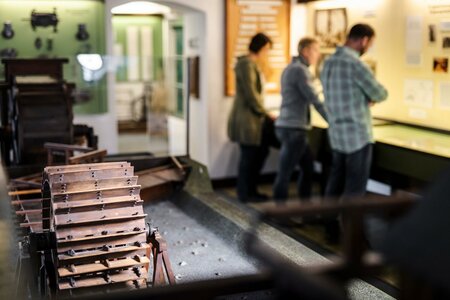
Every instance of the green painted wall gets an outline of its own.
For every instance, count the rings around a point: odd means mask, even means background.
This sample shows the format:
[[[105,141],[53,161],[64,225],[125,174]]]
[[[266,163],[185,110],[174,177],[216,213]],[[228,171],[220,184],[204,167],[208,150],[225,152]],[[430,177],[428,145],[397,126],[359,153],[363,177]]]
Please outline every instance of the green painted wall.
[[[97,82],[84,82],[81,66],[76,62],[76,55],[80,53],[97,53],[104,56],[106,47],[105,34],[104,5],[103,1],[90,0],[80,1],[61,0],[47,1],[18,0],[10,1],[0,0],[0,25],[3,29],[3,22],[11,20],[16,35],[11,39],[7,40],[0,36],[0,50],[6,48],[15,48],[18,52],[18,58],[29,58],[42,56],[51,57],[66,57],[71,61],[65,66],[64,75],[67,81],[76,83],[78,89],[88,92],[92,99],[85,103],[74,106],[74,113],[100,113],[107,112],[106,73]],[[52,27],[38,27],[34,32],[29,21],[24,19],[30,19],[31,12],[34,8],[38,12],[52,12],[55,7],[59,19],[58,30],[55,34]],[[79,23],[85,23],[90,36],[87,41],[78,41],[75,37]],[[33,43],[38,36],[42,39],[42,49],[36,49]],[[47,50],[47,39],[53,39],[53,50]],[[0,75],[3,77],[3,70]]]
[[[152,28],[153,36],[153,54],[154,58],[153,63],[153,79],[160,79],[163,73],[163,63],[162,56],[163,58],[162,37],[162,17],[158,16],[126,16],[116,15],[112,17],[113,33],[115,37],[115,43],[121,45],[124,57],[128,56],[127,49],[127,38],[126,34],[128,26],[135,26],[137,27],[148,26]],[[116,80],[119,82],[124,81],[128,81],[127,76],[127,68],[126,63],[117,69],[116,76]],[[139,40],[138,49],[141,49],[140,45],[141,41]],[[142,70],[140,70],[140,74],[142,74]]]

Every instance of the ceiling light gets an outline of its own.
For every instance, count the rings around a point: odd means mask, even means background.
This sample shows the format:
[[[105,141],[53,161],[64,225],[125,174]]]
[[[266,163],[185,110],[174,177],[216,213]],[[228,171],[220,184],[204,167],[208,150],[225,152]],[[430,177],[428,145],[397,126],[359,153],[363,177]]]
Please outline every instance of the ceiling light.
[[[165,14],[170,13],[170,7],[146,1],[136,1],[130,2],[125,4],[114,7],[110,10],[112,14],[141,14],[145,15],[154,14]]]

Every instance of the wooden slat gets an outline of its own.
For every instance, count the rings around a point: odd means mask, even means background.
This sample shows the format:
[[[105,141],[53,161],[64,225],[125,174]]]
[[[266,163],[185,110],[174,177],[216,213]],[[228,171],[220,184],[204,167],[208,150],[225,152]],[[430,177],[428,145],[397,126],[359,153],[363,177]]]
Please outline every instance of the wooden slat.
[[[10,204],[15,205],[19,205],[35,203],[42,203],[42,198],[35,198],[33,199],[14,200],[10,202],[12,203]]]
[[[17,209],[16,210],[22,209],[20,210],[38,209],[42,209],[42,202],[36,202],[32,201],[34,202],[23,202],[17,205],[15,205],[13,206]]]
[[[42,225],[42,222],[26,222],[24,223],[20,223],[20,227],[24,228],[36,225]]]
[[[103,189],[112,188],[122,187],[133,186],[137,185],[138,176],[121,176],[121,177],[102,179],[91,179],[87,180],[64,183],[59,182],[53,183],[51,187],[52,191],[55,191],[54,195],[57,195],[61,193],[67,193],[85,191],[99,190]]]
[[[58,262],[64,265],[91,262],[98,260],[111,259],[128,257],[132,257],[136,255],[145,255],[146,251],[150,246],[147,244],[143,243],[140,247],[136,246],[131,246],[112,248],[107,251],[98,250],[92,251],[88,251],[72,256],[65,254],[58,254]]]
[[[43,232],[42,223],[43,222],[39,222],[39,224],[36,224],[29,227],[30,231],[35,233],[39,233]]]
[[[141,276],[137,276],[134,271],[130,270],[125,270],[119,273],[111,274],[110,277],[111,281],[107,282],[102,275],[95,277],[90,277],[83,278],[83,277],[75,279],[75,286],[71,286],[68,281],[64,282],[64,281],[60,282],[58,286],[60,290],[63,290],[75,288],[89,287],[98,286],[104,285],[112,283],[119,283],[131,281],[136,280],[142,280],[143,278],[147,278],[147,274],[144,269]]]
[[[168,169],[170,170],[159,171],[161,172],[143,174],[139,175],[138,184],[140,184],[142,188],[142,189],[151,187],[167,183],[168,182],[180,182],[184,180],[184,175],[180,173],[180,171],[176,169]]]
[[[54,212],[55,215],[76,214],[75,213],[79,214],[79,213],[95,211],[102,211],[114,209],[123,209],[129,207],[135,207],[142,206],[144,202],[143,200],[138,200],[140,201],[130,202],[122,202],[102,204],[98,204],[92,205],[92,203],[88,203],[89,205],[75,207],[73,208],[59,209],[55,211]]]
[[[58,215],[70,213],[75,213],[86,212],[94,210],[100,211],[106,209],[122,208],[126,207],[135,206],[143,206],[144,201],[140,199],[133,200],[131,199],[127,201],[112,201],[111,202],[109,198],[102,201],[104,199],[96,200],[87,200],[79,201],[80,205],[69,205],[70,203],[61,203],[53,204],[54,211],[53,209],[54,214]],[[57,204],[67,205],[66,207],[62,206],[58,206],[58,208],[55,208]]]
[[[58,268],[58,273],[60,277],[64,277],[73,276],[91,273],[104,271],[118,269],[123,268],[127,268],[135,266],[141,266],[150,263],[150,260],[146,257],[141,257],[137,258],[127,258],[118,260],[108,261],[107,264],[99,262],[97,263],[74,266],[74,270],[69,267],[62,268]],[[141,270],[145,272],[145,268]]]
[[[93,236],[83,237],[68,239],[59,240],[57,241],[58,245],[60,245],[65,244],[63,245],[75,243],[83,241],[91,241],[93,240],[105,238],[105,235],[96,235],[98,236]],[[141,231],[134,231],[134,230],[126,232],[108,234],[106,237],[115,237],[128,236],[137,235],[142,233],[146,231],[140,227]]]
[[[29,142],[30,144],[28,145],[33,145],[32,142],[35,139],[54,140],[59,138],[63,139],[67,137],[70,133],[70,129],[68,128],[62,128],[62,130],[47,132],[41,130],[35,129],[38,131],[33,132],[27,131],[23,133],[22,138],[24,139],[25,143]],[[35,124],[41,128],[44,128],[44,126],[40,124]],[[69,125],[66,126],[69,127]]]
[[[161,178],[164,178],[177,181],[181,180],[185,177],[182,171],[178,169],[173,167],[168,167],[170,168],[162,168],[158,170],[148,169],[150,170],[144,170],[137,172],[136,173],[136,174],[139,178],[147,176],[153,176]]]
[[[133,176],[134,172],[134,167],[127,167],[125,168],[117,168],[102,170],[82,171],[78,171],[62,173],[57,173],[49,174],[48,177],[50,184],[58,182],[65,183],[76,181],[98,179],[105,179],[115,177],[129,176]]]
[[[32,222],[34,223],[27,222],[21,223],[18,225],[22,228],[27,228],[32,232],[42,232],[42,221],[40,222]]]
[[[9,197],[10,196],[19,196],[35,194],[41,194],[41,189],[31,189],[27,190],[11,191],[8,192]]]
[[[41,186],[41,184],[42,178],[36,178],[36,180],[32,179],[28,180],[17,179],[11,180],[10,185],[10,187],[19,187],[36,188],[40,188]]]
[[[102,199],[100,198],[106,199],[111,197],[128,196],[135,196],[139,195],[140,191],[140,186],[139,185],[135,186],[104,189],[91,191],[87,191],[76,193],[62,193],[57,195],[53,195],[53,202],[72,201],[87,200]]]
[[[39,214],[40,215],[35,215],[31,214],[29,215],[25,215],[25,216],[28,221],[29,222],[34,223],[38,222],[41,223],[43,219],[43,216]]]
[[[107,150],[103,149],[98,149],[100,150],[96,150],[78,155],[70,157],[69,159],[69,163],[72,164],[77,164],[86,161],[101,160],[103,160],[104,156],[106,156],[107,152]]]
[[[100,170],[118,168],[122,168],[131,167],[131,164],[128,162],[110,162],[106,163],[97,163],[77,165],[71,165],[53,166],[49,166],[44,169],[45,172],[49,174],[58,173],[72,172],[81,171]]]
[[[76,228],[67,227],[65,228],[59,228],[56,232],[56,237],[58,240],[63,239],[67,239],[69,235],[73,238],[78,238],[101,235],[101,234],[105,229],[105,224],[83,224]],[[130,229],[138,228],[145,229],[145,218],[139,219],[114,220],[108,223],[108,227],[107,230],[111,233],[118,233],[126,231]]]
[[[106,219],[112,217],[127,217],[135,215],[139,215],[143,213],[142,206],[137,206],[135,207],[128,207],[109,209],[100,210],[96,210],[79,213],[72,213],[60,214],[54,215],[54,223],[56,226],[67,223],[85,221],[95,219],[93,220]]]
[[[78,220],[67,223],[63,223],[55,225],[55,226],[59,228],[64,227],[72,227],[76,225],[82,225],[100,223],[104,224],[104,225],[111,221],[133,220],[138,219],[143,219],[148,215],[146,214],[138,214],[140,215],[129,216],[125,216],[111,217],[99,219],[92,219]]]
[[[39,214],[42,215],[42,209],[33,209],[31,210],[18,210],[15,212],[17,216],[18,215],[35,215]]]
[[[137,242],[146,243],[146,235],[145,231],[135,235],[122,236],[106,235],[102,237],[97,236],[97,240],[88,240],[75,242],[70,244],[66,243],[62,244],[58,244],[57,249],[57,253],[63,254],[70,250],[79,251],[83,250],[100,248],[106,245],[113,247],[121,246],[126,245],[133,245]]]
[[[30,119],[39,119],[43,117],[42,112],[41,112],[43,108],[41,107],[38,109],[33,108],[27,109],[21,109],[21,111],[19,117],[23,119],[29,120]],[[61,118],[61,115],[67,113],[65,108],[64,105],[57,105],[59,106],[55,106],[45,107],[46,118]]]
[[[91,206],[105,205],[117,203],[127,203],[129,204],[137,202],[137,204],[141,203],[141,199],[139,195],[134,195],[130,196],[126,196],[112,197],[97,199],[89,200],[85,200],[65,202],[61,202],[53,203],[52,206],[54,211],[57,212],[57,210],[64,209]]]

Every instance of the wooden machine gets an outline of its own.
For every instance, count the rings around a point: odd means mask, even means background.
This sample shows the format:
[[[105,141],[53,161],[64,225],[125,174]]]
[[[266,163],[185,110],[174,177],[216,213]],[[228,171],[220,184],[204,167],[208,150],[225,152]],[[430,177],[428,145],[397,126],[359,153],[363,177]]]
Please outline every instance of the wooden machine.
[[[55,166],[46,167],[43,172],[41,189],[23,189],[24,181],[15,186],[11,184],[9,193],[14,199],[12,203],[19,218],[23,218],[20,227],[28,231],[23,244],[27,248],[29,257],[29,276],[25,280],[33,291],[33,295],[58,295],[73,294],[77,291],[108,286],[107,290],[133,289],[166,284],[166,277],[169,284],[174,284],[175,280],[167,252],[167,246],[157,230],[152,230],[146,223],[146,215],[143,210],[143,201],[140,196],[141,186],[131,164],[126,162],[101,163]],[[38,198],[26,198],[30,195]],[[149,271],[153,273],[149,279]]]
[[[144,200],[155,200],[170,196],[175,191],[182,187],[189,173],[189,167],[180,157],[156,158],[146,161],[146,169],[135,172],[135,167],[128,162],[112,162],[100,163],[105,157],[106,151],[61,144],[47,143],[43,146],[47,151],[47,166],[43,172],[12,179],[9,184],[9,192],[18,222],[22,243],[28,262],[23,263],[29,267],[22,273],[30,275],[18,280],[29,287],[33,297],[76,293],[75,291],[106,287],[107,291],[125,288],[137,288],[175,283],[175,280],[168,256],[166,243],[157,230],[152,230],[146,222],[146,215],[143,210]],[[61,158],[67,165],[53,166],[55,156]],[[82,153],[74,155],[74,150]],[[151,278],[147,275],[152,272]]]
[[[63,64],[69,61],[65,59],[3,59],[5,70],[5,82],[0,83],[0,102],[1,112],[0,143],[3,163],[8,166],[12,165],[37,164],[46,160],[46,152],[43,146],[46,142],[73,144],[77,126],[73,124],[72,104],[75,85],[67,82],[63,79]],[[88,146],[94,146],[94,137],[89,137]]]
[[[73,288],[95,286],[103,284],[126,282],[132,282],[137,286],[142,285],[147,277],[147,273],[144,269],[150,263],[149,256],[149,248],[145,226],[145,216],[139,194],[140,188],[137,184],[137,179],[130,164],[120,163],[49,167],[45,168],[43,182],[42,231],[51,233],[54,237],[49,246],[52,255],[46,260],[46,264],[53,265],[56,272],[55,276],[51,276],[51,285],[59,291]]]

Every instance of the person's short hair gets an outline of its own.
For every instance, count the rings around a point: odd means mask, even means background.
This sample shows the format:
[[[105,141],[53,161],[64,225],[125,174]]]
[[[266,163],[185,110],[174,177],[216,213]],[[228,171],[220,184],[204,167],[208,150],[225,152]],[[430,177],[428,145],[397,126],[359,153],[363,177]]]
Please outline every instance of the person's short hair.
[[[303,50],[316,43],[318,43],[318,40],[314,38],[310,37],[304,37],[299,41],[297,49],[298,49],[298,54],[300,55]]]
[[[254,36],[253,36],[249,45],[249,51],[253,53],[258,53],[262,48],[268,44],[272,45],[272,41],[268,36],[263,33],[258,33]]]
[[[374,30],[370,25],[362,23],[361,23],[354,25],[350,30],[348,34],[347,39],[352,40],[356,40],[361,39],[365,37],[367,37],[370,39],[375,36],[375,32]]]

